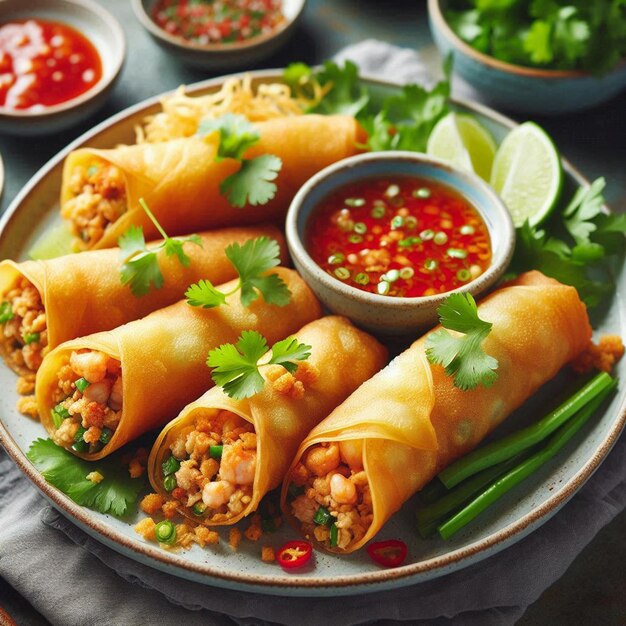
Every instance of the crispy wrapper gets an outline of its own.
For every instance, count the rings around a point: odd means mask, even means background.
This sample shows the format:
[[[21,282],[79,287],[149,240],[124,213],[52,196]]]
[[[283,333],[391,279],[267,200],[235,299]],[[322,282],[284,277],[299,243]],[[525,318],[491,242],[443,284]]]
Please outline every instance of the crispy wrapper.
[[[586,309],[575,290],[533,270],[485,298],[479,305],[480,318],[494,324],[483,345],[485,351],[498,359],[498,379],[491,387],[462,391],[453,385],[453,379],[446,375],[442,367],[429,364],[425,355],[425,335],[370,380],[365,383],[311,432],[299,447],[292,468],[310,446],[322,442],[362,440],[363,464],[368,477],[373,502],[373,521],[364,537],[338,552],[348,553],[359,549],[377,533],[383,525],[402,504],[452,461],[475,448],[483,438],[589,344],[591,332]],[[289,478],[283,486],[282,506],[293,522],[286,499]]]
[[[37,376],[36,397],[41,421],[50,434],[54,431],[51,412],[54,407],[53,394],[57,386],[59,368],[68,363],[72,351],[84,349],[99,350],[120,361],[123,380],[123,408],[120,422],[109,443],[98,453],[77,455],[92,460],[102,458],[143,433],[164,424],[188,403],[214,385],[206,361],[209,350],[225,343],[235,343],[243,330],[258,330],[271,344],[287,336],[321,315],[320,305],[310,289],[295,271],[277,267],[274,271],[283,279],[292,293],[291,302],[283,307],[269,305],[260,297],[247,308],[241,305],[238,295],[231,296],[226,305],[211,309],[193,307],[182,301],[110,331],[98,333],[63,343],[45,357]],[[232,281],[220,287],[225,292],[234,289],[238,282]]]
[[[231,228],[201,233],[202,247],[187,242],[183,249],[190,259],[189,267],[184,267],[175,256],[167,256],[163,251],[159,255],[159,265],[165,278],[163,286],[159,289],[152,288],[148,294],[138,297],[133,295],[129,286],[121,283],[119,270],[121,263],[119,249],[97,250],[63,256],[48,260],[27,261],[19,263],[9,260],[0,261],[0,294],[6,293],[22,275],[33,284],[39,293],[46,312],[49,350],[71,339],[115,328],[180,300],[188,286],[202,279],[208,279],[214,284],[220,284],[236,277],[236,270],[225,255],[225,247],[235,242],[242,244],[250,239],[265,236],[275,239],[281,247],[281,262],[287,259],[284,237],[278,229],[272,226]],[[17,373],[23,375],[29,372],[28,368],[16,366],[6,353],[6,346],[0,341],[0,354]]]
[[[329,316],[309,323],[294,334],[298,340],[312,347],[311,356],[307,363],[317,375],[314,381],[305,385],[304,395],[300,398],[284,386],[284,379],[275,384],[266,380],[264,389],[252,397],[242,400],[233,400],[218,387],[214,387],[196,401],[184,408],[178,417],[165,427],[153,446],[148,463],[148,474],[153,488],[168,500],[169,495],[162,486],[161,465],[173,442],[182,431],[191,430],[196,416],[202,412],[228,410],[254,425],[257,436],[257,458],[252,500],[238,516],[219,522],[206,521],[212,525],[233,524],[256,510],[263,496],[280,484],[301,441],[312,428],[361,384],[384,366],[388,351],[371,336],[353,326],[345,317]],[[197,521],[185,508],[181,507],[180,512]]]
[[[314,174],[325,167],[358,151],[357,144],[365,139],[364,132],[354,118],[347,116],[304,115],[277,119],[256,124],[261,136],[260,141],[246,152],[245,157],[252,158],[264,154],[277,155],[282,161],[282,168],[276,180],[277,192],[273,199],[261,206],[232,207],[220,192],[220,182],[240,169],[239,163],[232,159],[216,160],[219,137],[217,132],[203,137],[197,136],[160,143],[125,146],[107,150],[84,148],[71,153],[64,164],[61,206],[72,196],[70,183],[73,170],[78,165],[89,165],[92,156],[96,155],[121,169],[125,179],[128,211],[108,227],[102,239],[96,243],[95,248],[112,247],[131,224],[142,226],[147,239],[159,236],[155,227],[137,202],[143,197],[161,225],[170,236],[217,227],[251,224],[283,218],[291,200],[301,185]]]

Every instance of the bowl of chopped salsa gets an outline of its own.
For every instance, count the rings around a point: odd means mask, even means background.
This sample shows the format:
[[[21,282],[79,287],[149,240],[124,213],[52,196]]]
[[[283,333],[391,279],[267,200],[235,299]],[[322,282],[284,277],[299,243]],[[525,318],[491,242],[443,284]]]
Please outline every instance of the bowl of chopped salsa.
[[[158,44],[187,64],[204,69],[218,70],[255,65],[282,46],[292,34],[305,6],[305,0],[133,0],[133,8],[138,19]]]
[[[334,312],[351,318],[356,324],[380,334],[401,335],[417,332],[436,323],[438,307],[450,292],[468,292],[477,297],[495,284],[505,271],[513,253],[515,232],[509,213],[493,189],[478,177],[423,154],[400,151],[390,151],[357,155],[330,166],[309,180],[296,195],[287,215],[286,232],[290,251],[296,267],[325,305]]]
[[[15,134],[36,134],[61,130],[86,118],[100,107],[113,86],[122,67],[125,55],[125,40],[123,32],[117,21],[99,5],[89,0],[4,0],[0,4],[0,131]]]

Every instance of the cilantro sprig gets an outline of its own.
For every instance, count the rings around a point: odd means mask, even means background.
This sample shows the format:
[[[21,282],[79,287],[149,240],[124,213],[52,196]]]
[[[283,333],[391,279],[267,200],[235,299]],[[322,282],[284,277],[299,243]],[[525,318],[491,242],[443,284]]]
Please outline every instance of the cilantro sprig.
[[[239,160],[241,165],[239,170],[222,181],[220,185],[220,191],[227,199],[231,206],[242,208],[248,204],[255,206],[265,204],[275,197],[277,186],[275,180],[282,167],[282,162],[280,158],[274,155],[263,155],[250,159],[243,158],[245,151],[259,141],[260,135],[254,126],[244,116],[233,114],[227,114],[217,119],[206,119],[201,122],[197,133],[203,135],[214,132],[218,132],[220,136],[217,159],[222,160],[228,158]]]
[[[438,308],[440,322],[443,328],[430,334],[426,340],[426,355],[429,362],[443,366],[447,375],[454,377],[454,385],[464,391],[473,389],[479,385],[490,387],[497,378],[498,360],[485,353],[481,344],[489,334],[493,325],[479,318],[476,302],[470,293],[452,293]],[[461,336],[451,335],[448,330],[459,332]]]
[[[278,364],[291,373],[295,372],[298,366],[298,362],[306,360],[311,356],[311,346],[301,343],[294,337],[287,338],[274,344],[271,349],[271,358],[266,362],[259,365],[259,360],[268,350],[267,341],[259,332],[244,330],[236,344],[225,344],[209,352],[207,364],[212,370],[212,377],[216,385],[220,386],[228,396],[238,400],[250,397],[261,391],[264,385],[264,380],[260,372],[261,367]]]
[[[139,494],[146,485],[145,478],[131,478],[127,468],[121,462],[120,454],[114,454],[106,459],[95,462],[89,462],[79,458],[55,444],[52,440],[39,438],[32,443],[26,455],[48,482],[59,489],[79,505],[88,507],[104,514],[112,514],[121,518],[131,512],[130,507],[136,503]],[[97,471],[103,476],[103,480],[98,483],[88,480],[86,476]]]
[[[164,283],[164,278],[158,263],[158,252],[164,249],[166,256],[176,256],[183,267],[189,267],[190,259],[183,249],[184,244],[188,242],[202,247],[202,242],[198,234],[185,237],[170,238],[158,222],[143,198],[140,198],[139,203],[163,238],[163,243],[147,248],[142,227],[133,225],[119,238],[118,242],[121,252],[121,260],[120,277],[122,284],[128,284],[133,294],[137,297],[145,296],[150,290],[151,286],[155,289],[160,289]]]
[[[277,274],[267,274],[268,270],[280,265],[280,246],[276,241],[268,237],[264,236],[249,240],[242,245],[234,243],[225,248],[225,254],[236,270],[239,276],[239,280],[236,286],[229,292],[221,292],[208,280],[202,280],[190,286],[185,293],[189,305],[211,308],[225,304],[227,297],[239,291],[242,304],[247,307],[261,295],[267,303],[285,307],[291,299],[291,293],[284,281]]]

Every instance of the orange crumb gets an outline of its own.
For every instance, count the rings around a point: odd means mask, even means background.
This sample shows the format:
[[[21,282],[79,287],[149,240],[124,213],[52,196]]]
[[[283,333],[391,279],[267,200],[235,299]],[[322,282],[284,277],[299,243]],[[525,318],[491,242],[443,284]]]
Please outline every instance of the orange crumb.
[[[262,534],[261,521],[260,515],[256,514],[252,517],[251,523],[244,533],[246,538],[251,541],[257,541],[261,538]]]
[[[584,373],[594,369],[610,373],[614,365],[623,356],[625,349],[621,338],[617,335],[603,335],[599,340],[597,345],[591,342],[584,352],[579,355],[572,363],[573,370],[578,373]]]
[[[229,544],[233,550],[237,550],[242,537],[241,531],[238,528],[234,527],[230,529],[229,536]]]
[[[269,546],[263,546],[262,549],[261,555],[262,561],[267,562],[274,562],[275,560],[275,552],[273,547]]]
[[[176,545],[186,549],[190,548],[194,542],[195,538],[195,533],[188,525],[184,523],[176,524]]]
[[[131,478],[137,478],[141,476],[145,470],[145,467],[136,459],[132,459],[129,465],[129,473]]]
[[[146,541],[156,541],[155,530],[154,530],[156,525],[154,521],[151,517],[148,517],[143,519],[135,525],[134,530],[143,537]]]
[[[219,534],[215,531],[211,530],[204,526],[198,525],[195,529],[195,539],[198,544],[203,548],[207,545],[215,544],[219,543]]]
[[[35,387],[35,373],[31,374],[27,374],[18,378],[16,385],[16,391],[21,395],[33,394]]]
[[[150,493],[143,498],[140,504],[140,509],[149,515],[153,515],[157,513],[163,505],[163,499],[161,495],[154,493]]]
[[[18,399],[17,406],[17,410],[24,415],[28,416],[34,419],[39,419],[39,415],[37,407],[37,403],[34,395],[29,395]]]
[[[170,520],[176,513],[178,504],[174,501],[168,501],[163,504],[161,508],[165,518]]]

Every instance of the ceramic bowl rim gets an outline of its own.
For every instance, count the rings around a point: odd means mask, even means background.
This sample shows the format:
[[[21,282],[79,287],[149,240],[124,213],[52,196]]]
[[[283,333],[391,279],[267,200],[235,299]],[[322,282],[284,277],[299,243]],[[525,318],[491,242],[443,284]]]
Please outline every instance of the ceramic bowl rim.
[[[622,58],[608,73],[598,77],[588,71],[580,70],[557,70],[528,67],[502,61],[475,49],[460,38],[448,24],[441,10],[441,0],[428,0],[428,11],[431,21],[435,23],[442,35],[449,40],[453,48],[457,48],[467,56],[480,63],[500,71],[528,78],[549,79],[553,80],[592,79],[600,80],[626,67],[626,58]]]
[[[396,310],[428,308],[440,303],[452,293],[480,293],[492,285],[505,270],[513,255],[515,244],[515,229],[510,215],[503,202],[492,188],[475,174],[463,171],[441,160],[421,153],[400,150],[359,154],[343,159],[323,169],[308,180],[299,190],[292,201],[287,214],[285,226],[287,244],[291,253],[312,277],[330,291],[359,302],[365,306]],[[376,161],[411,162],[418,168],[424,164],[453,175],[453,182],[432,179],[453,189],[464,197],[464,193],[455,186],[454,181],[463,180],[489,200],[489,206],[497,210],[499,221],[495,229],[491,229],[485,217],[483,208],[472,204],[485,223],[492,242],[497,238],[502,244],[497,256],[493,255],[488,268],[484,273],[458,288],[437,295],[411,297],[385,296],[365,291],[344,283],[332,277],[315,262],[309,253],[298,228],[298,219],[308,195],[319,186],[333,180],[348,168],[355,172],[371,163]],[[336,189],[337,185],[330,185],[331,189],[325,195]],[[355,175],[352,182],[359,181],[359,176]]]
[[[156,24],[147,12],[144,6],[144,0],[132,0],[131,4],[135,15],[143,27],[152,35],[164,43],[174,46],[181,51],[222,55],[227,55],[243,51],[252,51],[260,47],[283,34],[295,24],[301,16],[306,4],[306,0],[297,0],[299,7],[295,15],[290,18],[286,17],[285,22],[276,29],[264,34],[258,35],[245,41],[226,44],[199,44],[187,41],[181,37],[172,36]]]
[[[43,119],[75,109],[94,99],[107,90],[114,82],[120,73],[126,57],[127,45],[125,34],[117,19],[103,7],[92,0],[47,0],[48,3],[53,3],[61,7],[68,4],[76,5],[95,15],[102,23],[115,33],[119,45],[112,45],[108,38],[105,52],[112,53],[114,62],[112,70],[108,75],[103,74],[100,80],[87,91],[65,102],[48,107],[41,111],[15,110],[0,107],[0,118],[25,120],[30,119],[34,120]],[[101,58],[104,51],[96,48]],[[75,28],[73,24],[67,23],[71,27]]]

